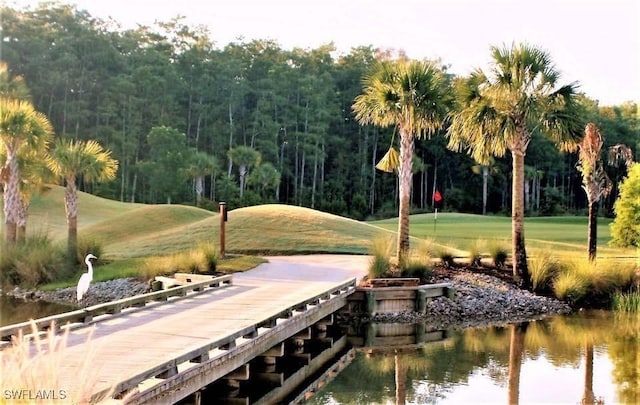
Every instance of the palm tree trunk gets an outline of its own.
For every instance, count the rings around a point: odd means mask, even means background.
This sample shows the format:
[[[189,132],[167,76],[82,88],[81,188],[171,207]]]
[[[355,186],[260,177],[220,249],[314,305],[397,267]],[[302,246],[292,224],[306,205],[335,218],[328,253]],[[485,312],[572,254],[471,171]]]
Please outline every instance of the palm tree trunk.
[[[523,323],[521,324],[514,324],[512,325],[510,341],[509,364],[508,385],[508,403],[511,405],[519,403],[519,385],[522,361],[522,356],[524,349],[524,340],[528,323]]]
[[[241,163],[239,171],[240,183],[240,187],[239,194],[241,199],[243,198],[243,194],[245,186],[245,177],[247,172],[247,168],[246,165],[242,164]]]
[[[524,162],[525,154],[523,150],[514,149],[512,149],[513,172],[512,195],[512,245],[513,275],[519,282],[521,287],[529,290],[531,283],[527,263],[527,258],[524,233]]]
[[[589,201],[589,211],[588,234],[588,250],[589,260],[593,262],[596,258],[597,252],[597,223],[598,201]]]
[[[66,179],[65,200],[65,209],[67,218],[68,230],[68,245],[67,245],[68,261],[75,262],[77,254],[77,218],[78,206],[77,191],[75,183],[75,179]]]
[[[26,239],[26,229],[28,217],[28,206],[24,200],[20,197],[19,204],[19,218],[17,224],[16,241],[19,243],[24,243]]]
[[[487,196],[488,180],[488,166],[487,166],[482,165],[482,177],[483,183],[482,188],[483,186],[482,193],[482,215],[486,215]]]
[[[7,161],[3,170],[3,178],[8,178],[5,184],[4,197],[4,209],[6,236],[7,243],[11,244],[15,244],[17,237],[17,226],[19,218],[20,201],[19,186],[19,176],[20,176],[18,163],[14,151],[7,150]]]
[[[398,262],[402,263],[410,248],[409,235],[410,195],[411,193],[412,167],[412,158],[414,147],[414,138],[412,134],[408,133],[402,128],[400,131],[400,157],[399,180],[399,211],[398,234],[398,239],[397,252]]]
[[[593,405],[595,402],[595,396],[593,390],[593,359],[594,355],[593,350],[593,346],[590,342],[586,341],[585,344],[585,370],[584,389],[581,404],[588,405]]]
[[[402,354],[398,354],[396,353],[394,357],[395,375],[395,389],[396,405],[404,405],[406,402],[406,391],[407,369],[404,359]]]

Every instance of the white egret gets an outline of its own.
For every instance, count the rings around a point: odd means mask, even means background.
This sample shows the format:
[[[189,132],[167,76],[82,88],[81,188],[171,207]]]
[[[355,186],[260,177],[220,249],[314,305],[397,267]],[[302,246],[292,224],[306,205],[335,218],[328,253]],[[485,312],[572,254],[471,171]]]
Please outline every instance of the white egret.
[[[88,291],[91,280],[92,282],[93,272],[93,266],[89,259],[97,259],[97,257],[90,253],[85,257],[85,262],[88,268],[87,272],[82,274],[78,283],[77,288],[77,300],[80,301],[85,293]]]

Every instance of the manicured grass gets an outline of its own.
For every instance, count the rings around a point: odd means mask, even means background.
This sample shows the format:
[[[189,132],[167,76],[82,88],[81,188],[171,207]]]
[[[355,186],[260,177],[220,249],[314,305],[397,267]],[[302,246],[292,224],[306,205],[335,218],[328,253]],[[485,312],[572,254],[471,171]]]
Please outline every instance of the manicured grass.
[[[219,244],[220,236],[220,218],[218,213],[183,205],[150,205],[126,203],[104,199],[80,192],[79,199],[78,231],[80,237],[96,239],[102,242],[104,259],[112,260],[170,254],[192,248],[203,242]],[[366,254],[371,240],[381,235],[394,237],[394,233],[366,223],[306,208],[275,204],[229,210],[226,226],[226,251],[230,253],[264,254],[320,253],[324,252]],[[28,234],[45,234],[53,240],[62,243],[66,241],[67,228],[64,210],[64,189],[59,186],[50,186],[46,192],[33,199],[30,211]]]
[[[422,214],[410,216],[410,234],[415,237],[425,239],[432,239],[437,243],[464,248],[471,245],[478,239],[484,240],[488,243],[495,241],[500,242],[511,241],[511,221],[509,217],[451,213],[439,213],[434,225],[434,214]],[[535,254],[543,249],[551,249],[557,254],[573,254],[577,252],[586,254],[587,234],[587,217],[564,216],[560,217],[534,217],[525,219],[525,237],[529,253]],[[635,257],[635,251],[628,249],[613,248],[608,246],[610,235],[609,225],[612,220],[604,218],[599,218],[598,227],[598,254],[604,256],[624,256]],[[369,223],[390,230],[397,230],[397,218],[371,222]]]
[[[143,264],[139,259],[165,256],[190,250],[204,243],[220,245],[220,217],[218,213],[183,205],[150,205],[126,203],[108,200],[79,192],[79,237],[99,240],[102,248],[101,262],[110,264],[100,267],[94,276],[96,281],[139,275]],[[325,253],[368,254],[373,240],[380,238],[392,239],[394,248],[397,219],[368,222],[361,222],[307,208],[275,204],[270,204],[230,210],[226,224],[226,252],[247,255],[263,255]],[[475,252],[488,255],[493,245],[510,246],[511,222],[509,217],[448,213],[440,213],[435,224],[433,214],[413,215],[409,221],[413,247],[419,246],[420,241],[429,240],[434,250],[431,256],[440,257],[439,251],[459,257],[467,257],[480,240],[488,252]],[[574,256],[578,253],[586,255],[587,217],[526,218],[525,233],[529,255],[533,257],[543,251],[552,251],[559,256]],[[66,241],[67,226],[64,211],[64,188],[51,185],[46,192],[33,199],[30,211],[28,235],[45,235],[62,246]],[[636,251],[629,249],[616,249],[608,246],[610,220],[600,218],[598,257],[636,257]],[[74,284],[71,279],[66,285]]]

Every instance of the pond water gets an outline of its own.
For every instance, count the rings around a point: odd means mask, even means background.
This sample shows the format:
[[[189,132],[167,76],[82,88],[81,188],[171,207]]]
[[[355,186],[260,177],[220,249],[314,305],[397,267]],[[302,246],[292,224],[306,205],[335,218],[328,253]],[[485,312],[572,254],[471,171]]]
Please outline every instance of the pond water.
[[[449,331],[445,339],[406,349],[386,351],[382,353],[360,351],[352,363],[306,403],[317,405],[352,404],[412,404],[529,403],[580,404],[640,404],[640,317],[636,314],[626,315],[603,311],[588,311],[519,324]],[[63,305],[42,302],[28,302],[0,295],[0,326],[67,311],[73,309]]]
[[[3,326],[38,318],[73,310],[76,309],[70,306],[42,301],[27,301],[0,294],[0,326]]]
[[[474,328],[451,332],[445,340],[426,344],[418,349],[380,354],[360,352],[348,367],[309,400],[310,404],[432,404],[504,403],[607,404],[640,404],[640,318],[637,314],[624,316],[605,311],[591,311],[538,321],[501,327]]]

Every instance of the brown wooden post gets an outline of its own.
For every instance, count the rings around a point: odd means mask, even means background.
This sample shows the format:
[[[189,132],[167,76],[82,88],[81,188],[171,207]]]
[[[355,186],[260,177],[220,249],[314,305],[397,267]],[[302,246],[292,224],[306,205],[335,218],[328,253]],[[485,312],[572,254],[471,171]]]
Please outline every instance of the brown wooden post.
[[[220,258],[225,258],[225,223],[227,219],[226,202],[219,202],[220,216]]]

